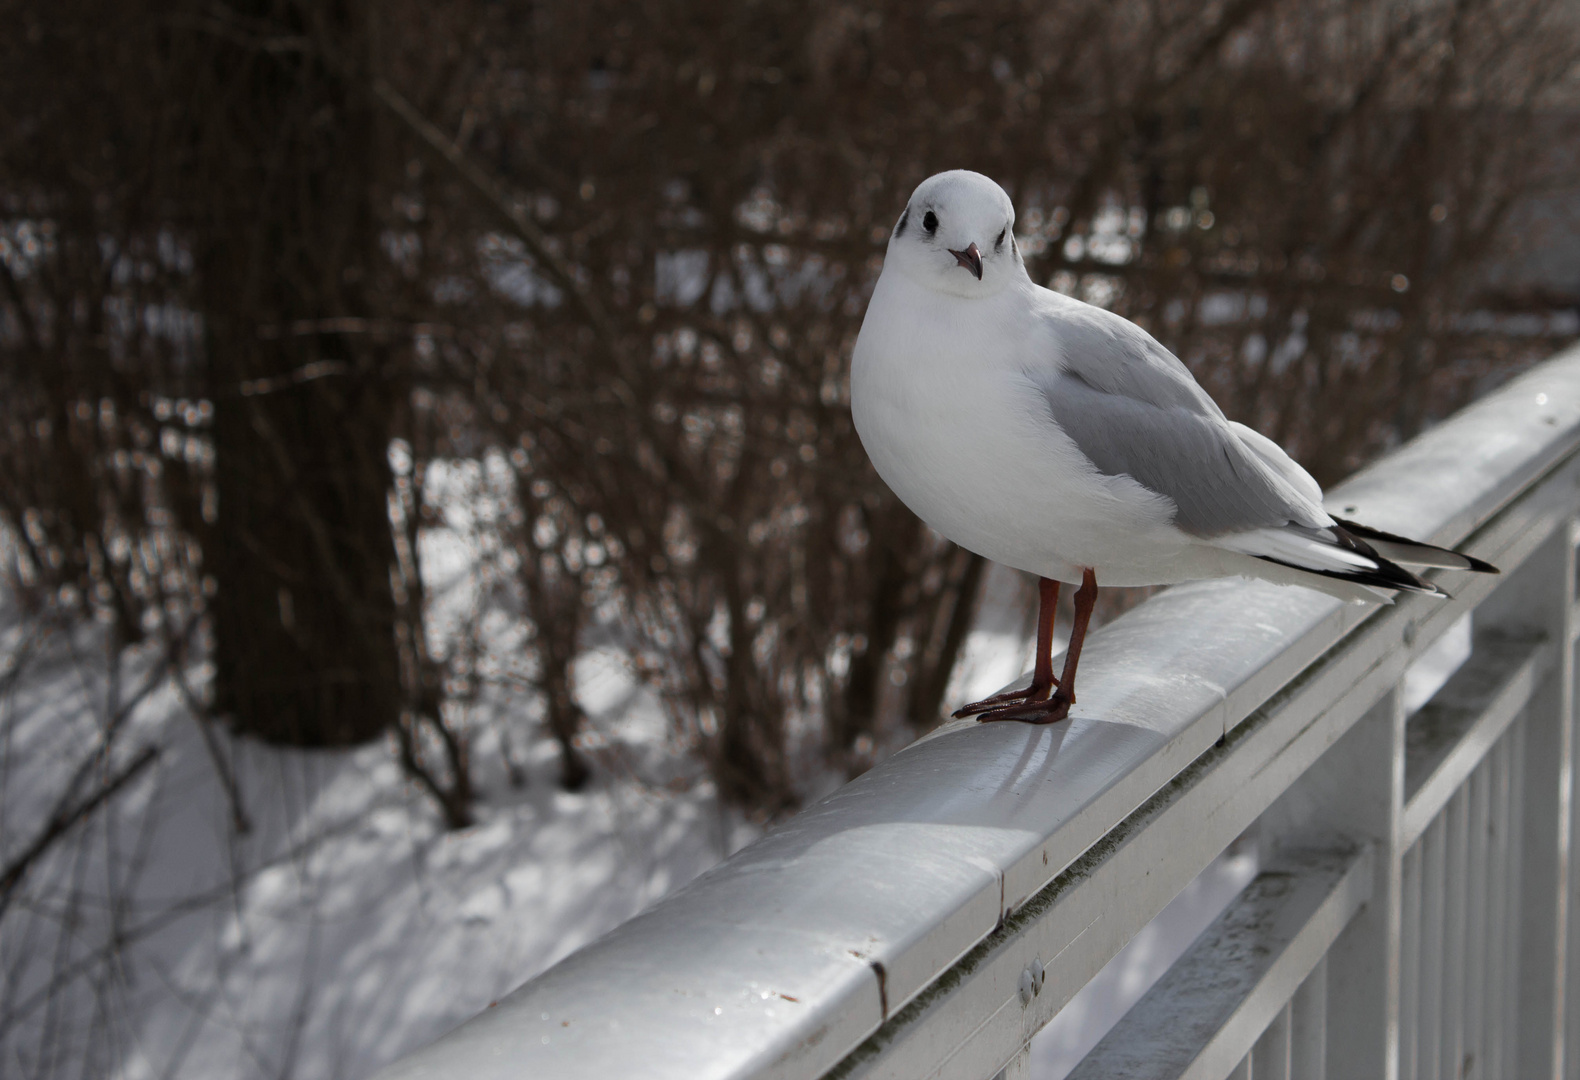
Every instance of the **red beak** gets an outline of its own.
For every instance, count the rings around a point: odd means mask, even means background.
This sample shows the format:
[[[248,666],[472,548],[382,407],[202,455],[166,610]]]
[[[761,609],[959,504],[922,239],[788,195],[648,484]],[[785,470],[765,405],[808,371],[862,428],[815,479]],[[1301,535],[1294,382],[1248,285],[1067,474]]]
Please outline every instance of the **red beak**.
[[[956,257],[958,264],[970,270],[979,281],[983,278],[983,265],[981,255],[977,245],[973,241],[965,251],[960,251],[949,249],[950,253]]]

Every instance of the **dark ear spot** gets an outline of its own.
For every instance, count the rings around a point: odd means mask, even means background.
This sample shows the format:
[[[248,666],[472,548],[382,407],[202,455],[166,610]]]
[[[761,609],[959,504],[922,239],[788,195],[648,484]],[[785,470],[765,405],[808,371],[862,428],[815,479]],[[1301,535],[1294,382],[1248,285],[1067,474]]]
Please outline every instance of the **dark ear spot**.
[[[902,235],[907,225],[909,213],[909,206],[903,211],[895,229],[893,234],[896,238]]]

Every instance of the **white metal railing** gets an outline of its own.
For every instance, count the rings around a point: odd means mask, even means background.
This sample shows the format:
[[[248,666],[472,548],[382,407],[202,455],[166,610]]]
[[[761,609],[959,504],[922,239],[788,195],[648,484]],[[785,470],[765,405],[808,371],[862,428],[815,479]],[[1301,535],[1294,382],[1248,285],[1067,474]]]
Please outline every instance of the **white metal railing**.
[[[1580,935],[1570,933],[1576,543],[1580,541],[1580,350],[1550,360],[1336,488],[1328,506],[1379,527],[1461,547],[1504,568],[1502,576],[1440,574],[1453,600],[1409,596],[1388,607],[1347,606],[1315,592],[1233,580],[1171,588],[1092,635],[1083,658],[1082,700],[1064,726],[948,724],[840,789],[677,893],[526,984],[472,1021],[384,1071],[383,1079],[521,1077],[985,1078],[1025,1074],[1027,1042],[1122,946],[1239,835],[1257,829],[1264,870],[1077,1069],[1078,1078],[1551,1077],[1580,1074],[1577,1001],[1566,998]],[[1407,717],[1400,689],[1409,664],[1469,612],[1475,628],[1471,658],[1419,713]]]

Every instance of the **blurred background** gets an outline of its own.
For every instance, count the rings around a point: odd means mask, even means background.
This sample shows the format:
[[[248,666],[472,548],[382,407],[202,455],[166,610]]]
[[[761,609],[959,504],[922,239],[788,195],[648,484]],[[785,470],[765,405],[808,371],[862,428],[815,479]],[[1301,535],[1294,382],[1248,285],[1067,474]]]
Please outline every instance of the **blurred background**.
[[[1258,427],[1327,485],[1580,335],[1580,11],[1560,0],[1052,0],[1045,2],[485,2],[0,0],[0,496],[0,1069],[21,1076],[357,1077],[434,1036],[937,723],[950,707],[1017,675],[1029,633],[1026,585],[928,531],[876,479],[849,421],[848,362],[890,229],[917,182],[942,168],[975,168],[1007,187],[1032,278],[1135,319],[1183,359],[1231,417]],[[1116,590],[1100,618],[1140,598]]]

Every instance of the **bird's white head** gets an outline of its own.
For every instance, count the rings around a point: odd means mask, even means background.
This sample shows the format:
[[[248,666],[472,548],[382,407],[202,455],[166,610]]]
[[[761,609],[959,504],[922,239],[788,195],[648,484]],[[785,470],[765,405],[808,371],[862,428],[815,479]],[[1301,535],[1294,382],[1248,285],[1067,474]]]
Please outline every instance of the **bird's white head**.
[[[915,190],[891,234],[885,262],[930,289],[964,297],[991,295],[1012,281],[1026,278],[1024,263],[1014,239],[1014,206],[1005,191],[989,177],[965,169],[938,173],[922,182]]]

